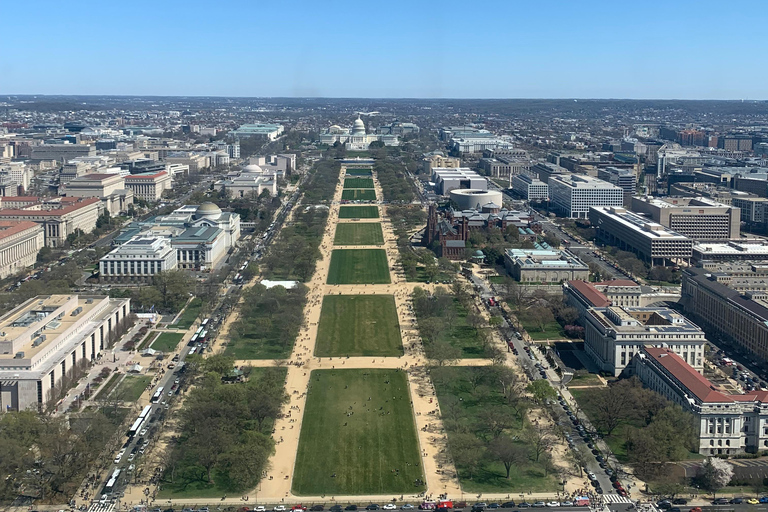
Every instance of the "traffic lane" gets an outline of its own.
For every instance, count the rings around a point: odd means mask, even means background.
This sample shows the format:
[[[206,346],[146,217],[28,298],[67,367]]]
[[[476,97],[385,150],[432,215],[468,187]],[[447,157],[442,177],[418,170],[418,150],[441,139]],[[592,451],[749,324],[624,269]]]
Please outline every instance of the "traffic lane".
[[[560,424],[564,431],[568,433],[576,446],[582,446],[590,454],[585,468],[594,473],[601,488],[604,494],[615,494],[614,489],[610,480],[604,469],[600,467],[599,463],[585,441],[581,436],[577,428],[570,419],[563,406],[558,405],[553,408]]]

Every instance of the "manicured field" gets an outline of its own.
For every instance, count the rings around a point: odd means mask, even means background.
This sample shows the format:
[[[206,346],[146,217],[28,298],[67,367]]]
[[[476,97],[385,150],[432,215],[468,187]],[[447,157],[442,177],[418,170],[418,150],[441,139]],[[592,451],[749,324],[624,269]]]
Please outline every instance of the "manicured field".
[[[334,245],[383,245],[384,241],[381,223],[343,223],[337,225],[334,240]]]
[[[362,219],[375,218],[379,218],[378,206],[341,206],[339,210],[339,219],[359,218]]]
[[[143,392],[151,381],[153,377],[144,375],[127,375],[120,383],[114,392],[116,397],[125,402],[134,402],[138,400]]]
[[[343,190],[342,195],[342,199],[351,201],[355,200],[362,201],[376,201],[376,195],[375,190],[371,189],[352,189],[350,190]]]
[[[177,333],[163,332],[150,346],[150,348],[167,353],[174,351],[185,334],[181,333]]]
[[[181,329],[188,329],[192,325],[199,315],[202,305],[202,299],[198,298],[194,298],[188,305],[180,317],[177,324],[172,326]]]
[[[366,369],[362,370],[318,370],[312,371],[294,471],[293,492],[298,495],[317,495],[404,494],[417,493],[425,488],[416,482],[423,479],[421,460],[410,401],[406,374],[395,370]]]
[[[390,278],[386,254],[383,249],[336,249],[332,251],[327,284],[390,284]]]
[[[372,175],[372,170],[368,168],[349,168],[345,170],[346,175],[357,176],[368,176]]]
[[[357,177],[353,178],[346,178],[344,182],[344,189],[369,189],[374,188],[374,183],[372,178],[362,178]]]
[[[319,357],[338,356],[388,356],[400,357],[403,353],[398,318],[393,295],[328,295],[324,297],[318,331],[315,355]]]

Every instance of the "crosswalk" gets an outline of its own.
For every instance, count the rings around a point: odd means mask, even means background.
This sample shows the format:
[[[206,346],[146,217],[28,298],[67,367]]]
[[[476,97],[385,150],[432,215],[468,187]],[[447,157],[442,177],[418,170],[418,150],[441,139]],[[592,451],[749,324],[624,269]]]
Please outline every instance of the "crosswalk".
[[[627,497],[621,496],[617,494],[604,494],[602,497],[604,502],[611,503],[632,503],[631,499]]]
[[[88,508],[87,512],[113,512],[115,508],[115,503],[111,502],[107,503],[101,503],[95,500]]]

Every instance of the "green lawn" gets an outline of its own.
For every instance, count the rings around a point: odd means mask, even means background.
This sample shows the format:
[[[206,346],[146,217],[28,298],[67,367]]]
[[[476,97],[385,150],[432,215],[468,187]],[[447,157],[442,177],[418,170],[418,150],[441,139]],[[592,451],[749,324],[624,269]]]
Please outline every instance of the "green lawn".
[[[358,218],[362,219],[365,218],[379,218],[378,206],[341,206],[339,210],[339,219]]]
[[[373,171],[369,168],[347,168],[345,171],[346,175],[357,176],[371,176]]]
[[[437,336],[437,342],[445,342],[461,350],[461,358],[481,358],[486,357],[477,329],[469,325],[466,319],[468,313],[458,300],[454,299],[452,303],[454,310],[452,314],[453,318],[451,325],[449,325],[448,320],[439,316],[434,317],[445,327]],[[428,343],[424,345],[425,352],[428,358],[433,358],[433,343]],[[421,317],[419,313],[419,309],[415,308],[418,322],[423,322],[426,318]]]
[[[552,321],[546,324],[543,332],[538,324],[527,319],[520,318],[520,323],[525,329],[532,340],[563,339],[567,337],[562,333],[562,329],[558,322]]]
[[[376,201],[376,195],[375,190],[371,189],[351,189],[349,190],[344,190],[342,193],[342,200],[357,201]]]
[[[366,369],[362,370],[318,370],[312,371],[294,471],[293,493],[299,495],[315,495],[408,494],[421,492],[425,487],[416,484],[416,480],[423,480],[421,459],[408,388],[406,373],[395,370]]]
[[[146,388],[152,380],[152,376],[142,375],[127,375],[119,384],[115,392],[118,397],[125,402],[134,402],[138,400]]]
[[[381,249],[336,249],[332,251],[327,284],[390,284],[389,270],[385,250]]]
[[[530,452],[527,461],[515,464],[508,480],[503,464],[495,460],[488,446],[492,438],[488,432],[484,414],[491,410],[504,415],[510,415],[514,419],[503,432],[523,447],[527,444],[522,438],[530,426],[527,420],[521,421],[508,406],[496,379],[493,367],[438,367],[430,371],[442,412],[449,412],[450,419],[444,417],[450,450],[457,450],[459,442],[474,438],[478,444],[476,448],[476,458],[481,462],[472,474],[462,464],[458,465],[459,478],[464,492],[497,492],[512,493],[535,492],[553,492],[559,489],[555,474],[546,475],[540,463],[536,462],[534,454]]]
[[[399,324],[393,295],[328,295],[324,297],[318,331],[315,355],[319,357],[338,356],[391,356],[398,357],[403,355]]]
[[[352,177],[354,178],[346,178],[344,182],[344,189],[370,189],[374,188],[374,183],[372,178]]]
[[[163,332],[150,346],[150,348],[167,353],[173,352],[177,347],[179,342],[183,339],[184,333],[177,333]]]
[[[174,326],[175,327],[181,329],[187,329],[192,326],[192,325],[199,316],[202,305],[202,300],[199,298],[194,298],[187,306],[178,321]]]
[[[383,245],[384,241],[381,223],[337,223],[334,241],[334,245]]]

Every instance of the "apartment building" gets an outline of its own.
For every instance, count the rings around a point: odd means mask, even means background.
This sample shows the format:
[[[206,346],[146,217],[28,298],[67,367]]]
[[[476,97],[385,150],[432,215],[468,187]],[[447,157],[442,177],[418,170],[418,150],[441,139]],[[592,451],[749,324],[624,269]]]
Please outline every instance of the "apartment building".
[[[612,206],[619,207],[623,206],[623,189],[602,180],[583,175],[554,175],[547,180],[551,207],[564,216],[572,218],[587,218],[590,207]]]
[[[591,357],[601,370],[619,376],[630,363],[641,346],[663,346],[675,352],[689,364],[700,371],[703,371],[704,357],[705,334],[698,326],[679,313],[668,308],[610,306],[590,309],[585,313],[585,352]]]
[[[646,218],[619,207],[591,207],[588,216],[590,222],[596,229],[597,237],[605,243],[636,254],[640,258],[648,262],[652,265],[665,265],[667,260],[683,260],[688,261],[692,255],[693,240],[688,238]]]
[[[693,198],[689,197],[669,197],[665,198],[633,197],[631,207],[633,211],[646,215],[654,221],[682,235],[695,240],[726,240],[739,238],[741,214],[739,207],[725,205],[704,197]]]

